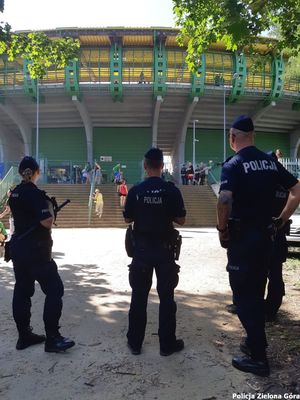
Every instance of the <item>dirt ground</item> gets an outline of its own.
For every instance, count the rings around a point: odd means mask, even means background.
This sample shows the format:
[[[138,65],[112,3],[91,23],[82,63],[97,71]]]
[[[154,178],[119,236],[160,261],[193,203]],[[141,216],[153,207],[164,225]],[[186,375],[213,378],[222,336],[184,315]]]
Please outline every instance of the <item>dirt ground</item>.
[[[149,298],[147,330],[142,355],[132,356],[126,345],[127,314],[130,300],[127,265],[131,262],[124,252],[124,229],[56,229],[53,233],[54,245],[53,254],[65,285],[64,307],[61,322],[61,333],[76,340],[76,346],[63,354],[44,353],[43,345],[37,345],[22,351],[15,350],[17,335],[11,312],[11,302],[14,282],[12,265],[0,262],[0,400],[141,400],[180,400],[247,399],[250,393],[281,394],[292,394],[300,399],[300,353],[299,316],[300,266],[299,258],[290,259],[285,270],[286,289],[287,293],[278,320],[274,323],[268,323],[269,355],[272,372],[270,378],[260,378],[237,371],[231,365],[232,355],[239,353],[238,347],[243,331],[236,317],[225,311],[225,306],[232,299],[225,269],[226,253],[219,245],[215,229],[181,229],[183,237],[180,279],[176,292],[177,310],[177,336],[184,339],[186,346],[182,352],[168,357],[160,357],[157,334],[158,302],[154,278],[153,287]],[[43,332],[42,313],[44,296],[37,284],[32,309],[32,325],[37,333]]]

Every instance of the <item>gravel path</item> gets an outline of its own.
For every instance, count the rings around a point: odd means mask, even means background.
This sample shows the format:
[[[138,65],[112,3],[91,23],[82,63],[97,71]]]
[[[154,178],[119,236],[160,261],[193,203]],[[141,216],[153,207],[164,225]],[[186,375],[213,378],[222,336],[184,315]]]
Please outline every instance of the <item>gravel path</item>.
[[[234,393],[245,391],[248,376],[235,370],[231,365],[232,352],[236,351],[242,333],[238,320],[223,309],[231,298],[225,266],[226,258],[225,252],[219,245],[215,229],[199,229],[187,228],[181,230],[183,238],[180,279],[176,292],[178,322],[177,335],[185,340],[186,348],[180,353],[167,357],[160,357],[157,334],[158,300],[154,282],[149,300],[147,332],[142,354],[138,356],[132,356],[126,346],[127,315],[130,299],[130,289],[127,277],[127,266],[130,262],[124,251],[124,229],[56,229],[53,234],[54,242],[53,252],[65,285],[64,308],[61,323],[61,333],[75,339],[77,346],[63,354],[44,353],[42,344],[22,351],[15,351],[16,332],[11,313],[11,300],[14,281],[11,264],[1,263],[0,272],[0,396],[1,400],[105,400],[134,399],[185,400],[232,399]],[[37,284],[32,310],[32,324],[36,332],[43,332],[42,317],[43,294]]]

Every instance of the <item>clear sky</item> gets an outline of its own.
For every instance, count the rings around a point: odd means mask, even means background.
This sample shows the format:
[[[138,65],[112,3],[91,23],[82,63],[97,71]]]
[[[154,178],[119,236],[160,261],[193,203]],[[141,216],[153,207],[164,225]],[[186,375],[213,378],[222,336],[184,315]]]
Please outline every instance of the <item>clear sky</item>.
[[[131,27],[148,27],[152,26],[161,27],[175,27],[172,8],[173,8],[172,0],[46,0],[5,0],[4,5],[4,13],[0,16],[1,20],[9,23],[14,31],[23,30],[53,29],[59,27],[114,27],[118,26]]]

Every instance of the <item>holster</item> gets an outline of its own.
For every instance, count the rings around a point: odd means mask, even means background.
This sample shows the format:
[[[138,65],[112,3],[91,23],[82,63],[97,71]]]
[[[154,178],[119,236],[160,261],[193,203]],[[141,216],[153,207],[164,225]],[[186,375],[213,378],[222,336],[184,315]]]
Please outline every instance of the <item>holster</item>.
[[[7,263],[8,262],[11,260],[10,249],[10,241],[6,241],[4,245],[4,259]]]
[[[174,254],[174,260],[178,260],[180,255],[181,248],[182,242],[182,236],[181,236],[179,231],[175,229],[173,229],[170,239],[171,246],[173,250]]]
[[[134,254],[135,242],[135,236],[132,224],[130,224],[127,229],[126,231],[125,240],[125,247],[128,257],[130,257],[132,258]]]
[[[275,224],[271,222],[269,225],[260,224],[255,221],[248,222],[235,218],[230,218],[228,222],[228,226],[230,238],[231,239],[235,241],[239,241],[249,229],[254,229],[252,228],[259,230],[274,241],[275,239],[276,234],[277,230]]]
[[[290,229],[292,222],[292,221],[293,220],[289,219],[282,228],[283,229],[281,229],[284,234],[288,236],[290,235]]]

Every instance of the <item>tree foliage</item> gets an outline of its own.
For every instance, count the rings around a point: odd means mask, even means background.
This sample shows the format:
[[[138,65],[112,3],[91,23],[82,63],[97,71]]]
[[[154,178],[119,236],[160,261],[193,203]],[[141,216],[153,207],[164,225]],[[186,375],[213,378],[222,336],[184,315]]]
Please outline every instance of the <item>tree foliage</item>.
[[[300,55],[296,56],[294,56],[290,57],[286,66],[285,73],[285,77],[288,78],[296,78],[300,77]]]
[[[27,59],[31,62],[28,66],[29,71],[32,78],[37,78],[42,79],[46,74],[48,68],[54,65],[58,68],[62,68],[66,66],[70,60],[77,59],[79,51],[80,45],[78,40],[70,38],[60,38],[50,39],[47,35],[42,32],[35,32],[15,34],[11,32],[11,28],[9,24],[5,23],[0,23],[0,54],[7,54],[9,62],[18,58]]]
[[[249,52],[254,52],[254,45],[262,34],[270,30],[275,26],[279,27],[280,33],[280,37],[275,41],[270,41],[268,45],[271,53],[281,52],[285,47],[290,49],[295,56],[300,50],[300,0],[187,0],[173,0],[176,22],[182,30],[179,39],[182,43],[184,37],[188,37],[188,55],[187,60],[190,67],[195,70],[199,61],[198,54],[202,53],[208,48],[210,44],[220,41],[224,42],[227,50],[244,50],[246,47]]]

